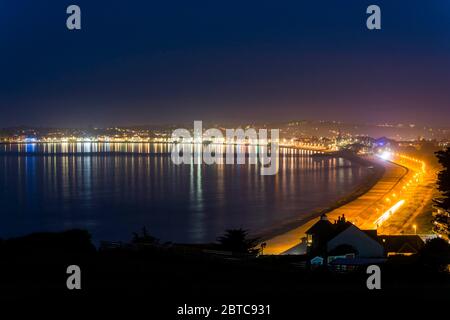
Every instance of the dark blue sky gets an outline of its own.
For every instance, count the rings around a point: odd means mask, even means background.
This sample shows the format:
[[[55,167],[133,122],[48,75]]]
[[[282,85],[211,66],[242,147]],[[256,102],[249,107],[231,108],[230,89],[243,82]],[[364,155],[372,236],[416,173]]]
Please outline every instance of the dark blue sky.
[[[78,0],[16,0],[0,2],[0,126],[26,125],[59,126],[97,126],[160,123],[200,120],[234,121],[309,119],[363,122],[411,122],[441,125],[450,125],[450,2],[445,0],[421,1],[391,1],[339,0],[334,1],[230,0],[179,1],[171,0],[122,1]],[[82,31],[67,31],[65,24],[68,4],[78,4],[82,11]],[[382,8],[382,31],[366,30],[366,7],[376,3]]]

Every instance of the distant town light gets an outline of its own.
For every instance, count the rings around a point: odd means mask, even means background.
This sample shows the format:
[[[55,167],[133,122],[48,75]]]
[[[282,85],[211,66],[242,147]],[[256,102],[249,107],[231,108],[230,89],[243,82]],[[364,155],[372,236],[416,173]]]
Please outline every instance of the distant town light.
[[[392,158],[392,153],[388,151],[385,151],[383,152],[378,156],[384,160],[391,160]]]

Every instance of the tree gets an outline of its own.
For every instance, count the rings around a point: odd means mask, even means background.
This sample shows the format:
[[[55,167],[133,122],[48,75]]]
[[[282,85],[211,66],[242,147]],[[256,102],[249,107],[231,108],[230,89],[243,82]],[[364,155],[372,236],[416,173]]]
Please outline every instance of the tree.
[[[260,240],[257,238],[248,238],[248,230],[240,229],[230,229],[226,230],[225,234],[217,239],[218,240],[220,249],[227,251],[231,251],[236,253],[257,254],[261,250],[257,247]]]
[[[437,185],[441,195],[440,197],[434,200],[436,206],[440,212],[435,217],[435,225],[445,226],[444,228],[440,228],[440,232],[445,232],[447,233],[442,235],[447,238],[449,237],[450,207],[450,148],[446,148],[448,149],[436,152],[436,154],[438,161],[442,166],[443,169],[439,172],[438,177]]]
[[[434,270],[441,271],[445,269],[450,262],[450,244],[446,240],[439,238],[435,238],[427,241],[424,247],[420,250],[421,261],[426,265]]]
[[[158,239],[148,234],[146,227],[143,227],[141,231],[141,233],[138,233],[134,232],[133,235],[132,243],[137,244],[156,244],[160,241]]]
[[[450,212],[450,148],[448,148],[444,151],[440,151],[436,152],[436,155],[440,164],[442,165],[443,169],[439,172],[438,177],[438,190],[441,192],[442,196],[441,198],[436,200],[437,206],[447,212]]]

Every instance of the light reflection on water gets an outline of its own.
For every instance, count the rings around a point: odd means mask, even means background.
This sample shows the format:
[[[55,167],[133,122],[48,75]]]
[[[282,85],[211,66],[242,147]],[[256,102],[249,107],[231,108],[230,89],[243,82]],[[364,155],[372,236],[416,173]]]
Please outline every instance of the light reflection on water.
[[[368,173],[367,169],[343,159],[329,158],[319,161],[311,158],[312,152],[281,148],[279,173],[274,176],[261,176],[258,165],[232,165],[222,164],[209,166],[200,164],[173,165],[168,154],[170,146],[163,144],[139,143],[130,144],[122,143],[68,143],[56,144],[0,145],[0,238],[15,236],[35,231],[61,230],[71,228],[85,228],[91,231],[95,240],[129,240],[132,233],[145,225],[151,233],[165,241],[196,242],[212,241],[226,229],[241,227],[256,231],[268,228],[310,213],[317,207],[325,207],[354,189]]]

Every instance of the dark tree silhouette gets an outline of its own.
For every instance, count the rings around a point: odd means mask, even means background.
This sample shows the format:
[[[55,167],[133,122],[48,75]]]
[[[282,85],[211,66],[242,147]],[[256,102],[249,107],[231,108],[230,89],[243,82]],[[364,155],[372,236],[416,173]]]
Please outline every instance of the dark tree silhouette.
[[[441,271],[445,269],[450,262],[450,244],[446,240],[439,238],[433,238],[435,239],[428,240],[423,248],[421,249],[420,254],[422,262],[429,267],[437,271]]]
[[[159,243],[159,240],[156,238],[150,235],[147,230],[146,227],[143,227],[141,231],[141,233],[138,233],[134,232],[133,235],[132,243],[137,244],[155,244]]]
[[[443,235],[448,238],[449,237],[450,223],[450,148],[446,148],[448,149],[435,152],[438,159],[438,162],[442,165],[443,169],[439,172],[438,177],[438,189],[442,195],[440,197],[434,200],[436,207],[440,209],[440,211],[435,217],[435,226],[439,228],[438,233],[447,233]]]
[[[227,251],[231,251],[237,253],[256,254],[261,250],[257,247],[260,239],[256,238],[248,238],[248,230],[240,229],[230,229],[226,230],[225,234],[217,239],[218,240],[220,249]]]
[[[443,169],[439,172],[438,177],[438,188],[442,195],[443,196],[435,201],[438,207],[446,211],[450,211],[450,148],[448,148],[444,151],[440,151],[436,152],[437,157],[440,164],[442,165]]]

